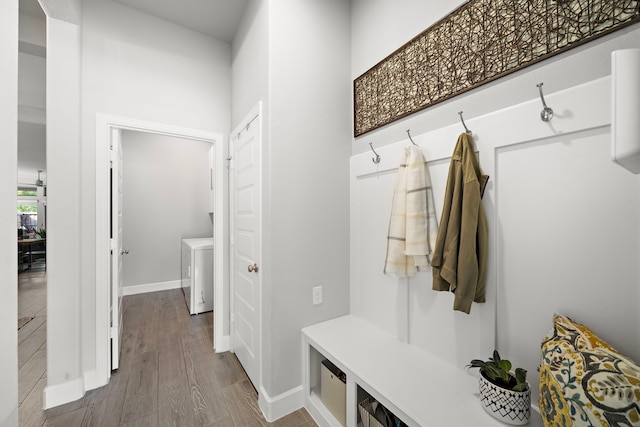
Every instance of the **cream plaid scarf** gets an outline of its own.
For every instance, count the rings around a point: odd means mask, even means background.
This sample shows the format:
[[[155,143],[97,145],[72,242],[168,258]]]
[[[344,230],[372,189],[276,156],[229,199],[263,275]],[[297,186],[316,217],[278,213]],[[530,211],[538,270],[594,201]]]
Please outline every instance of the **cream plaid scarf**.
[[[421,149],[415,145],[406,148],[396,176],[391,215],[387,240],[387,250],[384,269],[384,274],[400,277],[414,277],[417,271],[425,271],[430,266],[430,256],[434,246],[437,235],[437,219],[433,203],[433,194],[424,156]]]

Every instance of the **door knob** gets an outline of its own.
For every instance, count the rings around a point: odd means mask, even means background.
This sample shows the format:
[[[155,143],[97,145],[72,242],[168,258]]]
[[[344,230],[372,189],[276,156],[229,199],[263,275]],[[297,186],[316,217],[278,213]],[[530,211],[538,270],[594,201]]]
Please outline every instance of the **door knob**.
[[[128,254],[129,252],[128,248],[127,250],[121,250],[121,255]]]
[[[257,273],[259,269],[256,263],[253,264],[248,266],[248,271],[251,272],[255,272]]]

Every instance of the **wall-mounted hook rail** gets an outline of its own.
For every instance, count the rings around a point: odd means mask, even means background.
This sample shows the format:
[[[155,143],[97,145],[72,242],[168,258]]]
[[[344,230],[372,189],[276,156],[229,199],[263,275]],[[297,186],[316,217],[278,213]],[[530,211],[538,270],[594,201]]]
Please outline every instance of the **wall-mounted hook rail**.
[[[464,121],[463,116],[463,111],[459,111],[458,113],[460,117],[460,119],[465,130],[465,131],[468,135],[472,135],[472,131],[468,129]]]
[[[418,146],[418,144],[416,144],[412,138],[410,133],[410,129],[407,129],[406,131],[408,136],[410,140],[413,145]]]
[[[376,164],[380,163],[381,158],[380,158],[379,154],[375,151],[372,145],[372,142],[369,143],[369,144],[372,151],[375,155],[375,157],[372,157],[372,160],[374,164]]]
[[[543,84],[542,82],[538,84],[537,85],[537,86],[539,90],[539,94],[543,105],[543,109],[540,114],[541,120],[545,122],[547,122],[551,120],[554,114],[553,110],[549,107],[547,105],[544,98],[542,88]]]

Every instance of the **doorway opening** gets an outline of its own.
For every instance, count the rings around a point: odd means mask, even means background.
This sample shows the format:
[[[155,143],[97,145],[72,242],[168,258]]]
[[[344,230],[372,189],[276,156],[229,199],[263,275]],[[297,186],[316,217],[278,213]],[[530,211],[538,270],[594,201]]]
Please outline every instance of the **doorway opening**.
[[[20,34],[18,48],[18,143],[16,205],[17,221],[17,244],[18,322],[18,364],[19,392],[18,401],[21,419],[24,414],[23,408],[33,404],[40,404],[46,381],[47,348],[46,343],[47,316],[46,227],[46,191],[47,187],[46,160],[46,16],[37,0],[19,0],[19,22]]]
[[[226,148],[221,134],[122,117],[98,114],[96,132],[97,149],[96,154],[96,290],[96,362],[100,383],[106,384],[111,374],[111,336],[118,332],[112,330],[110,322],[113,306],[111,299],[113,273],[111,269],[112,241],[110,231],[110,167],[111,159],[110,150],[117,135],[121,133],[128,134],[136,133],[205,142],[212,145],[216,161],[214,169],[216,188],[213,213],[211,217],[213,225],[213,235],[216,240],[214,256],[214,326],[213,341],[216,352],[228,350],[228,317],[224,317],[228,310],[228,291],[225,293],[225,277],[228,277],[228,234],[225,230],[228,219],[226,214],[227,176],[224,163]],[[190,189],[178,188],[173,191],[189,191]],[[153,236],[145,236],[151,240]]]

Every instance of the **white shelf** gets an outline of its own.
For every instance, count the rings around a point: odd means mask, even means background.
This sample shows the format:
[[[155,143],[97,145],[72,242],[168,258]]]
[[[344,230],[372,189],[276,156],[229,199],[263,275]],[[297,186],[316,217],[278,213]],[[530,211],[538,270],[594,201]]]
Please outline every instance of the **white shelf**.
[[[345,316],[302,329],[305,344],[309,350],[305,352],[307,359],[313,348],[328,358],[347,374],[348,383],[356,384],[374,397],[410,426],[429,427],[456,426],[494,427],[505,426],[484,412],[478,398],[478,381],[476,376],[468,373],[461,367],[454,366],[415,346],[400,342],[392,335],[355,316]],[[353,414],[357,411],[356,391],[347,394],[347,408],[353,408],[353,412],[348,411],[348,427],[356,426],[356,418]],[[543,426],[540,415],[533,410],[529,427]],[[306,376],[310,376],[311,361],[307,360]],[[323,425],[336,425],[327,420],[317,420]],[[313,405],[322,406],[319,397]],[[314,397],[309,388],[306,395]],[[305,384],[311,383],[306,379]]]

